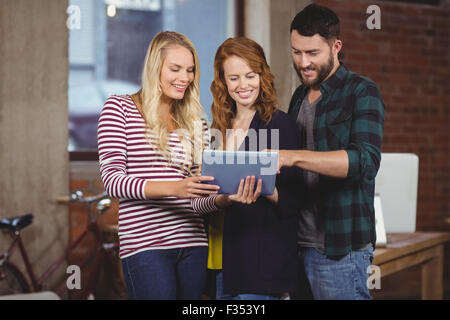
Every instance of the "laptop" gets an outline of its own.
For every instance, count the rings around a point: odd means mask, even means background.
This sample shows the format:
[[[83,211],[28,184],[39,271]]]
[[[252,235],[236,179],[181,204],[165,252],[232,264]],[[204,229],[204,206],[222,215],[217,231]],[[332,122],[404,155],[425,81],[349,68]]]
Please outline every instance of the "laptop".
[[[386,233],[413,233],[416,229],[416,216],[419,166],[419,159],[417,155],[408,153],[382,153],[380,167],[377,175],[375,179],[375,213],[377,224],[377,239],[380,232],[382,241],[382,224],[384,221],[384,228]]]

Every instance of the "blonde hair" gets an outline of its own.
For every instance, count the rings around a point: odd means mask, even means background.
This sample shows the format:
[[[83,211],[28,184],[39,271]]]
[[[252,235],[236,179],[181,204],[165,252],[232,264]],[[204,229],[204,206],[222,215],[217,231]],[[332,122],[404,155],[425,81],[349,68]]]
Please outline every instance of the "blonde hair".
[[[199,82],[200,74],[198,57],[195,48],[189,39],[182,34],[170,31],[164,31],[158,33],[151,42],[147,51],[142,76],[142,88],[138,94],[142,106],[142,110],[146,125],[146,138],[150,144],[150,138],[148,132],[150,129],[156,137],[157,148],[168,161],[172,161],[172,153],[168,145],[169,135],[169,131],[166,125],[159,116],[158,109],[163,94],[160,80],[160,76],[163,63],[169,48],[178,45],[186,48],[192,53],[194,62],[194,78],[187,88],[183,98],[179,100],[172,99],[170,114],[176,127],[176,131],[184,147],[186,153],[184,163],[190,162],[189,159],[194,163],[200,163],[202,148],[203,150],[202,135],[202,125],[201,114],[204,112],[199,99]]]

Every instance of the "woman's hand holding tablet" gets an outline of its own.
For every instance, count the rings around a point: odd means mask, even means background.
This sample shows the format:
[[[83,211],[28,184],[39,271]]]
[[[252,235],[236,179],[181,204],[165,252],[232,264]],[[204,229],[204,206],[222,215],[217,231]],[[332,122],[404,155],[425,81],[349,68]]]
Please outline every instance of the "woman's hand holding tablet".
[[[247,176],[244,183],[244,179],[241,179],[238,190],[237,194],[229,195],[229,199],[235,202],[240,202],[246,204],[250,204],[256,201],[260,195],[262,187],[262,179],[258,179],[257,185],[255,190],[255,180],[256,180],[255,176]]]
[[[231,205],[232,202],[237,202],[245,204],[250,204],[255,202],[259,197],[261,193],[262,185],[262,179],[258,179],[258,181],[256,184],[256,190],[255,185],[256,180],[255,176],[247,176],[245,180],[241,179],[238,189],[237,193],[232,195],[226,194],[221,194],[216,197],[216,205],[219,207],[225,207]]]
[[[214,180],[214,177],[208,176],[192,176],[179,181],[177,181],[175,189],[175,196],[182,198],[192,198],[208,196],[217,193],[220,187],[216,185],[203,183],[201,182],[210,182]]]

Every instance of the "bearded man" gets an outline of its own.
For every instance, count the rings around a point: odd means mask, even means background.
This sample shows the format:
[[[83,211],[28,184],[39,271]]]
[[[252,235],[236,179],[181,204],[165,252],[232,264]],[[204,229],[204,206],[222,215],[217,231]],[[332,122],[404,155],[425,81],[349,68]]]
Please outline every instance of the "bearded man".
[[[385,109],[379,90],[375,83],[367,78],[349,71],[338,59],[343,42],[339,39],[339,20],[336,14],[328,8],[312,4],[297,14],[291,24],[291,40],[293,64],[302,83],[294,92],[288,112],[297,122],[301,133],[301,150],[283,150],[279,152],[279,166],[296,166],[303,169],[300,179],[304,180],[305,190],[299,191],[303,198],[303,206],[299,214],[298,249],[301,281],[293,298],[336,299],[371,299],[367,284],[376,238],[374,208],[374,195],[375,177],[380,166],[382,137]]]

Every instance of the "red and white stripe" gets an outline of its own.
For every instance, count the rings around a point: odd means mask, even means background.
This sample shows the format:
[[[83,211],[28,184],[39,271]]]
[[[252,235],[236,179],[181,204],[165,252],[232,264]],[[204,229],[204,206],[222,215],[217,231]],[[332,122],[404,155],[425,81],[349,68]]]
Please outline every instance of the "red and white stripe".
[[[144,188],[146,180],[159,181],[178,181],[191,175],[183,164],[184,148],[176,133],[171,133],[168,143],[172,152],[180,156],[173,158],[170,164],[156,149],[152,142],[156,138],[150,133],[150,145],[145,135],[145,122],[134,103],[129,95],[117,96],[110,97],[106,102],[100,116],[98,126],[98,145],[101,176],[107,193],[112,197],[120,198],[119,218],[120,257],[125,258],[142,251],[154,249],[167,249],[200,246],[209,246],[205,231],[202,214],[218,210],[214,203],[215,196],[203,198],[185,199],[173,197],[145,200]],[[206,121],[203,120],[203,142],[205,147],[209,147],[209,133]],[[198,169],[198,165],[187,162],[193,173]]]

